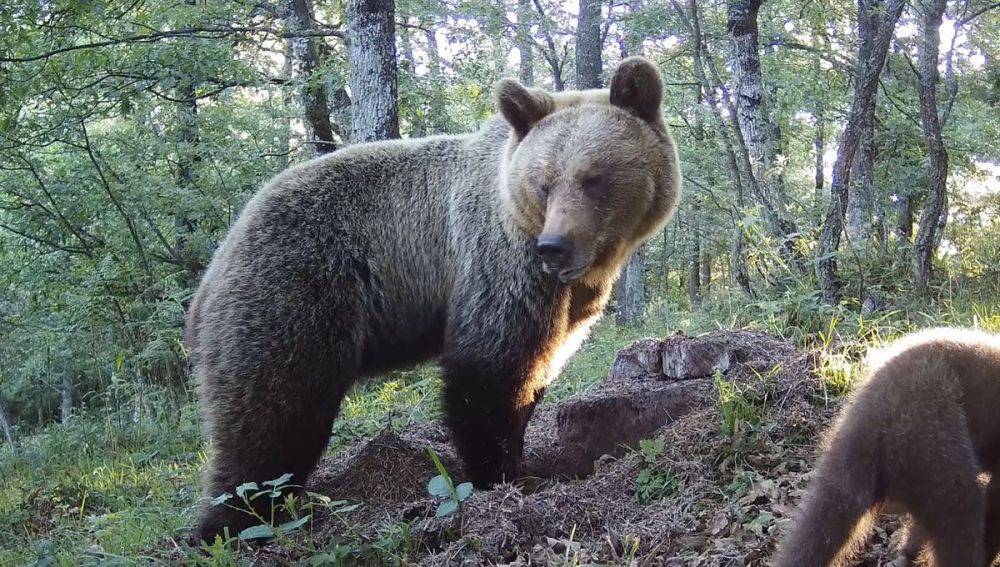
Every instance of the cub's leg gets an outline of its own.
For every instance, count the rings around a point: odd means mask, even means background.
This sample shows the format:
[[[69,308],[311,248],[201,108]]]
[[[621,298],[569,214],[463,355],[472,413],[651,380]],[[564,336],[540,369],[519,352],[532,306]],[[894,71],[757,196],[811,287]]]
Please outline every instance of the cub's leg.
[[[904,445],[903,452],[910,453],[907,461],[898,461],[898,470],[889,472],[894,478],[891,498],[905,506],[925,534],[933,567],[982,566],[984,558],[984,522],[986,510],[984,494],[977,480],[979,468],[962,416],[957,415],[938,420],[898,441]]]
[[[871,530],[873,522],[882,511],[883,504],[877,481],[878,473],[873,457],[872,436],[861,421],[849,415],[835,432],[828,448],[819,461],[816,473],[799,512],[794,517],[791,530],[779,546],[776,567],[827,567],[833,564],[840,565],[850,559]]]

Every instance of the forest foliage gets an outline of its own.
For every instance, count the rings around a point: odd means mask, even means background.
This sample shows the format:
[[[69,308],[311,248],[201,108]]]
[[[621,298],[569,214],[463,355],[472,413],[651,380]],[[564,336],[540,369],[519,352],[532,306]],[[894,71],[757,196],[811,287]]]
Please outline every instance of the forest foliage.
[[[394,11],[398,130],[403,137],[472,130],[492,112],[491,86],[502,75],[551,89],[601,85],[615,62],[631,52],[649,56],[663,69],[667,91],[665,113],[678,141],[686,184],[682,211],[644,251],[642,307],[681,285],[696,304],[710,286],[742,286],[749,299],[801,292],[803,301],[819,301],[815,265],[835,260],[845,287],[835,300],[877,305],[911,291],[923,209],[931,202],[933,173],[921,110],[921,69],[941,69],[934,91],[947,160],[947,202],[931,244],[940,274],[995,287],[998,281],[997,193],[1000,84],[997,13],[989,2],[957,1],[944,6],[939,55],[925,65],[925,18],[937,7],[928,1],[908,6],[889,27],[886,64],[875,72],[872,118],[857,120],[856,145],[869,161],[854,159],[843,247],[823,243],[831,212],[830,184],[838,185],[838,143],[857,109],[858,69],[866,66],[866,36],[858,15],[870,8],[874,25],[891,16],[892,2],[817,2],[546,2],[380,2]],[[189,387],[180,329],[185,305],[211,253],[248,197],[278,170],[353,140],[351,96],[348,7],[341,2],[75,2],[7,3],[0,13],[0,188],[2,381],[0,397],[13,422],[26,429],[59,420],[63,390],[72,389],[71,408],[117,405],[152,390],[184,398]],[[332,138],[324,141],[310,115],[320,94]],[[752,32],[758,68],[746,67],[745,34]],[[576,52],[578,34],[601,49]]]
[[[267,179],[288,166],[358,141],[472,131],[493,112],[492,85],[504,75],[553,90],[602,86],[623,56],[641,54],[656,62],[665,77],[665,114],[679,148],[684,180],[682,205],[674,220],[630,261],[612,306],[624,325],[651,318],[661,331],[695,312],[728,324],[767,320],[798,340],[824,332],[833,317],[886,313],[903,304],[920,311],[945,302],[991,301],[1000,291],[1000,7],[990,0],[809,0],[622,0],[446,0],[240,0],[229,2],[141,0],[61,0],[46,2],[5,2],[0,8],[0,423],[7,443],[83,416],[104,423],[193,415],[193,388],[181,335],[184,310],[211,254],[247,200]],[[365,11],[395,25],[357,26]],[[197,440],[192,424],[177,434]]]

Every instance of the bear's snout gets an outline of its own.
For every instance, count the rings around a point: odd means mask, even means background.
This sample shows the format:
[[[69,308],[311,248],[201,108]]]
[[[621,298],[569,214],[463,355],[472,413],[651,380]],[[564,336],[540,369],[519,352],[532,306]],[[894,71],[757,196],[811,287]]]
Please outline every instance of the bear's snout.
[[[547,267],[553,270],[559,270],[566,268],[573,252],[573,244],[568,238],[562,235],[551,235],[543,234],[537,239],[536,250],[543,260]]]
[[[536,251],[541,258],[546,271],[552,273],[558,273],[560,279],[564,282],[572,281],[581,275],[585,269],[586,265],[573,265],[577,255],[577,248],[569,238],[563,235],[542,234],[538,239],[536,245]]]

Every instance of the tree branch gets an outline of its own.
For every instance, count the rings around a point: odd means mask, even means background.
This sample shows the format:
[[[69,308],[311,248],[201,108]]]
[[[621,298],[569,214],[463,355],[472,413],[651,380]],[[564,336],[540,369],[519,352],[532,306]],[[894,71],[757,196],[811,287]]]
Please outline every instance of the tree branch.
[[[80,50],[94,49],[125,44],[142,44],[153,43],[172,38],[219,39],[232,35],[262,33],[273,35],[284,39],[293,38],[318,37],[336,37],[342,40],[346,40],[346,32],[337,29],[280,31],[270,28],[208,26],[197,28],[190,28],[168,31],[156,31],[149,34],[110,39],[103,41],[67,46],[39,54],[27,57],[8,57],[0,58],[0,63],[25,63],[46,60],[54,56]]]
[[[143,268],[149,277],[153,279],[153,274],[149,264],[144,247],[132,221],[115,195],[95,156],[87,131],[85,122],[81,120],[80,125],[84,140],[84,147],[90,160],[94,166],[97,172],[103,188],[126,225],[137,248]]]

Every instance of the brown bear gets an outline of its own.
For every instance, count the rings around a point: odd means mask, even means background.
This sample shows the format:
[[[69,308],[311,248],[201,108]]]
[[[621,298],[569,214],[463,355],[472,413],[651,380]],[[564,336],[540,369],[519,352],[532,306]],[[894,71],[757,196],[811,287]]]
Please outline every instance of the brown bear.
[[[250,200],[215,254],[188,311],[185,329],[213,451],[206,485],[214,496],[245,482],[263,482],[289,472],[302,485],[327,445],[342,397],[357,379],[436,358],[443,370],[445,418],[470,480],[481,489],[516,478],[526,424],[544,389],[605,307],[613,284],[630,254],[663,227],[677,206],[681,183],[675,146],[661,114],[663,86],[656,66],[636,56],[620,62],[609,89],[551,94],[504,78],[494,91],[500,114],[471,134],[359,144],[290,168],[278,175]],[[249,516],[222,505],[206,507],[193,534],[196,541],[213,539],[227,525],[231,534],[253,522]]]
[[[823,567],[846,564],[869,532],[881,511],[904,513],[909,516],[908,534],[901,550],[904,559],[913,561],[924,548],[935,567],[973,567],[990,565],[1000,549],[1000,526],[994,517],[1000,509],[1000,479],[991,479],[985,490],[979,481],[980,473],[998,471],[1000,453],[1000,336],[983,332],[941,327],[911,334],[872,357],[869,377],[853,394],[824,439],[826,447],[797,521],[778,549],[776,567]]]

